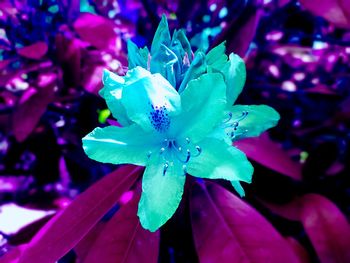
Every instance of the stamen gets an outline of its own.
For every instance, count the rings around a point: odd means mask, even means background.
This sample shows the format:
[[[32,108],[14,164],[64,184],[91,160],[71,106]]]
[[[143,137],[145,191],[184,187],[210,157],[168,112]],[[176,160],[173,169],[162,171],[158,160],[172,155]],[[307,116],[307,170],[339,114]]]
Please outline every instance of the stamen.
[[[164,162],[163,169],[163,175],[165,175],[169,167],[169,163],[175,158],[180,162],[183,163],[183,167],[185,174],[186,172],[186,165],[190,160],[193,157],[197,157],[201,154],[202,150],[200,146],[196,145],[195,146],[191,146],[191,142],[189,138],[186,138],[184,144],[188,145],[185,149],[183,146],[178,144],[178,141],[174,140],[164,139],[162,146],[159,151],[159,155],[163,158]],[[148,158],[151,156],[152,152],[149,152],[148,157]]]
[[[197,157],[201,154],[202,150],[200,146],[197,145],[195,148],[196,148],[197,152],[194,156],[193,154],[192,157]]]
[[[230,117],[228,120],[224,121],[224,128],[228,128],[230,130],[226,133],[229,137],[230,135],[231,140],[232,140],[239,135],[241,135],[245,133],[247,131],[241,131],[238,135],[236,132],[238,129],[240,121],[244,120],[247,116],[248,115],[248,111],[243,111],[241,115],[236,119],[233,120],[233,122],[231,122],[233,114],[230,112],[229,117]]]
[[[169,167],[169,163],[167,162],[166,162],[163,167],[163,177],[166,173],[166,172]]]
[[[223,121],[225,122],[223,123],[227,123],[232,119],[233,115],[232,112],[229,112],[228,115],[228,119]]]
[[[185,163],[188,163],[189,159],[190,161],[191,153],[189,149],[188,148],[187,151],[187,155]]]

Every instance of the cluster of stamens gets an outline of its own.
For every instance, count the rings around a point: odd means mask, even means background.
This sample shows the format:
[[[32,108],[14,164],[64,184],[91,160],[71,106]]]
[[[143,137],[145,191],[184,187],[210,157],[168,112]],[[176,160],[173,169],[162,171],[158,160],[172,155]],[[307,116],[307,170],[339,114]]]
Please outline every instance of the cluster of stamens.
[[[243,120],[248,116],[248,111],[243,111],[241,115],[237,118],[233,120],[233,116],[232,112],[229,112],[228,117],[228,119],[224,121],[225,127],[224,127],[227,132],[226,133],[231,139],[232,140],[236,137],[242,135],[248,131],[246,130],[241,130],[240,133],[237,133],[238,127],[239,127],[239,123]]]
[[[175,140],[164,139],[162,146],[159,151],[159,155],[163,158],[164,162],[163,169],[163,175],[165,175],[168,169],[170,164],[170,160],[174,160],[174,157],[178,161],[183,164],[182,168],[183,168],[184,173],[186,173],[186,165],[190,160],[190,159],[194,157],[198,157],[201,154],[202,150],[200,146],[191,144],[191,142],[189,138],[185,138],[185,142],[182,146]],[[152,154],[152,152],[151,151],[148,155],[149,159]]]

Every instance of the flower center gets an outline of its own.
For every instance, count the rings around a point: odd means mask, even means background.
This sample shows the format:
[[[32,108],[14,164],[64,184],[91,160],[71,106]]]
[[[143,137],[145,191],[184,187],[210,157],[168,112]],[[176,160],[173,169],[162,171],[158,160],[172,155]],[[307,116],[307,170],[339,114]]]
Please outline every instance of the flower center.
[[[241,115],[242,116],[236,117],[234,120],[232,112],[229,112],[228,117],[228,119],[224,121],[224,128],[226,132],[226,133],[231,139],[232,140],[236,137],[242,135],[248,131],[246,130],[241,130],[238,132],[239,123],[243,120],[248,116],[248,111],[243,111]]]
[[[164,139],[164,140],[159,151],[159,155],[161,156],[164,161],[163,170],[163,175],[165,175],[169,167],[170,163],[175,161],[183,164],[182,168],[186,174],[186,165],[190,160],[191,158],[196,157],[200,155],[202,151],[200,146],[192,144],[189,138],[186,138],[183,143],[179,143],[179,140],[169,139]],[[149,159],[153,152],[149,152]]]
[[[165,106],[157,106],[151,105],[152,109],[149,114],[149,119],[155,130],[161,133],[167,131],[170,125],[170,119],[168,115],[167,110]]]

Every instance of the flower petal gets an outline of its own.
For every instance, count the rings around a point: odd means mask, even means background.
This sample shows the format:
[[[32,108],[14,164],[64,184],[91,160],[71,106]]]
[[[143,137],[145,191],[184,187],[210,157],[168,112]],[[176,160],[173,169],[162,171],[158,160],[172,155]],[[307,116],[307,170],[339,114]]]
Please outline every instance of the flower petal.
[[[155,54],[162,44],[166,46],[169,46],[171,42],[170,32],[169,31],[167,19],[165,15],[162,15],[162,17],[157,29],[154,37],[152,43],[151,47],[151,51],[152,57],[154,53]]]
[[[232,115],[232,119],[227,123],[232,125],[235,121],[238,125],[234,131],[233,129],[233,137],[230,138],[235,141],[247,137],[254,137],[258,136],[263,132],[268,129],[275,126],[279,120],[280,116],[277,111],[270,107],[266,105],[235,105],[230,108]],[[233,128],[226,129],[226,133],[230,134]],[[248,114],[244,117],[241,117],[246,113]]]
[[[177,30],[179,31],[174,31],[174,33],[172,41],[172,48],[174,48],[177,44],[178,41],[181,44],[182,48],[184,51],[188,56],[189,62],[192,62],[192,51],[191,46],[185,33],[184,30]]]
[[[201,148],[202,151],[200,155],[196,157],[192,157],[187,165],[187,172],[193,176],[210,179],[225,179],[231,181],[240,181],[251,182],[251,178],[253,173],[253,167],[247,159],[244,153],[232,146],[228,146],[225,142],[219,140],[207,138],[198,144]]]
[[[123,78],[111,72],[104,68],[103,76],[102,80],[104,85],[103,89],[100,90],[99,94],[105,99],[106,103],[112,114],[118,121],[121,125],[126,126],[130,125],[132,123],[127,116],[125,109],[121,103],[120,98],[121,100],[121,95],[123,86],[125,82]]]
[[[176,72],[180,72],[181,71],[180,66],[178,59],[178,58],[174,52],[164,45],[162,44],[157,51],[152,57],[150,64],[150,69],[153,74],[156,73],[160,73],[164,78],[168,80],[173,87],[176,87]]]
[[[138,216],[143,227],[153,232],[163,225],[175,212],[181,200],[183,192],[184,185],[186,178],[181,163],[177,162],[169,162],[169,166],[164,175],[164,161],[159,156],[155,156],[147,166],[143,176],[142,187],[142,195],[139,203]]]
[[[84,151],[91,159],[104,163],[121,164],[130,163],[145,166],[148,159],[147,157],[149,152],[152,148],[153,143],[156,143],[153,134],[147,134],[137,125],[134,124],[127,127],[110,126],[103,128],[96,128],[82,139]]]
[[[190,81],[199,77],[206,72],[206,66],[205,55],[204,53],[199,51],[200,52],[196,52],[195,56],[189,68],[185,74],[185,75],[181,84],[179,88],[179,93],[181,93],[185,90],[187,86]]]
[[[242,58],[237,55],[233,53],[232,52],[229,56],[229,60],[227,66],[225,67],[223,72],[225,77],[225,81],[227,84],[227,102],[232,105],[234,103],[241,92],[245,83],[246,79],[246,69],[245,64]]]
[[[197,142],[203,139],[210,132],[214,129],[218,122],[222,121],[223,111],[226,106],[226,98],[225,100],[226,87],[222,75],[218,73],[211,73],[203,75],[197,79],[190,81],[187,87],[181,95],[182,113],[174,119],[174,124],[172,127],[171,135],[178,138],[190,138],[192,142]]]
[[[218,70],[222,69],[222,68],[227,62],[228,58],[226,54],[225,55],[226,47],[226,43],[225,41],[215,47],[207,53],[206,58],[206,59],[208,66],[214,68]]]
[[[231,184],[235,190],[240,196],[240,197],[244,197],[245,196],[245,192],[239,181],[231,181]]]
[[[129,39],[127,43],[128,55],[128,66],[129,70],[134,68],[138,66],[140,66],[146,69],[147,69],[148,58],[149,54],[148,48],[146,47],[142,49],[139,49],[135,43],[134,43],[130,40]]]
[[[168,128],[170,124],[170,116],[178,115],[181,110],[181,103],[180,96],[170,83],[159,74],[152,74],[140,67],[136,67],[130,74],[136,75],[142,75],[148,72],[149,76],[138,78],[129,78],[123,88],[121,101],[126,110],[128,117],[146,131],[152,131],[165,132]]]

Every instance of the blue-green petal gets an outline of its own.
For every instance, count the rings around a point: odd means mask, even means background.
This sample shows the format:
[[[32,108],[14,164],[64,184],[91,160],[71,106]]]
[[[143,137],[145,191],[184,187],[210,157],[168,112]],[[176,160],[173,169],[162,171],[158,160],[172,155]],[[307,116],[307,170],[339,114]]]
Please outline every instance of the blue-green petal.
[[[152,42],[151,49],[151,55],[153,56],[158,50],[162,44],[166,46],[170,46],[171,42],[171,38],[169,29],[167,19],[165,15],[162,15],[162,17],[157,29],[154,37]]]
[[[172,47],[174,44],[175,46],[177,41],[180,42],[181,45],[184,51],[184,53],[187,53],[189,61],[190,62],[192,62],[192,51],[191,46],[185,33],[184,30],[178,30],[180,31],[175,31],[174,34],[172,41]]]
[[[135,43],[134,43],[130,40],[127,41],[128,59],[128,66],[129,70],[134,68],[138,66],[142,67],[146,69],[147,69],[148,60],[149,54],[148,48],[146,47],[142,49],[139,49]]]
[[[231,181],[231,184],[235,190],[239,195],[240,197],[244,197],[245,196],[245,192],[239,181]]]
[[[103,72],[102,83],[103,81],[104,86],[99,93],[105,100],[107,105],[111,112],[114,118],[116,118],[121,125],[126,126],[130,125],[132,123],[126,114],[125,109],[121,103],[121,96],[123,87],[125,82],[123,78],[105,69]]]
[[[103,163],[122,164],[130,163],[143,166],[147,164],[149,151],[153,151],[157,144],[157,139],[152,134],[148,134],[134,124],[126,127],[109,126],[104,128],[96,128],[82,139],[83,144],[83,148],[88,157],[92,159]]]
[[[214,130],[214,129],[222,120],[226,103],[226,99],[225,95],[226,91],[226,87],[222,75],[218,73],[209,73],[203,75],[197,79],[190,81],[187,88],[181,93],[182,113],[174,119],[173,125],[171,131],[171,135],[184,138],[188,137],[193,142],[197,142],[201,140]]]
[[[227,109],[231,112],[232,117],[226,124],[225,132],[230,136],[232,140],[236,140],[248,137],[254,137],[258,136],[263,132],[268,129],[273,127],[279,122],[280,116],[278,112],[271,107],[264,105],[235,105]]]
[[[196,52],[195,56],[188,70],[187,71],[179,88],[179,93],[181,93],[185,90],[187,86],[190,81],[199,77],[205,73],[206,73],[206,64],[205,55],[203,52],[197,51],[199,52]]]
[[[203,178],[212,179],[223,179],[231,181],[244,181],[250,183],[253,172],[253,167],[246,157],[244,153],[232,146],[228,146],[225,142],[215,139],[207,138],[197,144],[201,149],[201,153],[199,156],[191,158],[187,166],[187,171],[190,175]]]
[[[150,67],[151,73],[160,73],[164,78],[168,80],[170,84],[174,87],[176,87],[176,74],[181,72],[181,71],[177,55],[171,50],[169,48],[162,44],[157,51],[152,57],[150,64]]]
[[[220,44],[209,51],[206,56],[206,60],[208,65],[208,67],[213,68],[219,71],[222,70],[222,69],[226,63],[227,63],[228,59],[227,55],[225,54],[226,48],[226,43],[225,41]]]
[[[155,231],[168,221],[175,212],[181,200],[184,186],[186,178],[181,163],[177,162],[170,162],[165,174],[164,171],[164,161],[160,156],[155,156],[153,159],[152,156],[150,162],[147,166],[142,179],[142,195],[139,203],[138,214],[141,223],[144,228],[153,232]]]
[[[159,74],[152,74],[140,67],[136,67],[132,72],[129,72],[129,76],[123,89],[121,101],[126,110],[128,117],[134,122],[140,125],[141,128],[146,131],[156,131],[164,133],[169,128],[172,117],[178,115],[181,111],[181,101],[180,96],[177,92],[167,80]]]
[[[229,105],[232,105],[240,94],[242,90],[246,80],[246,70],[245,63],[242,58],[237,55],[233,53],[232,52],[229,56],[229,60],[224,68],[223,72],[225,77],[225,81],[227,84],[227,101]]]

